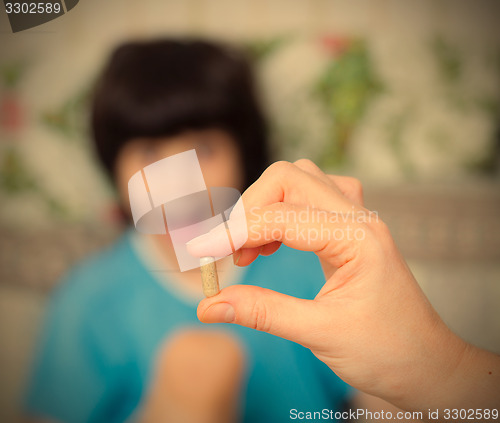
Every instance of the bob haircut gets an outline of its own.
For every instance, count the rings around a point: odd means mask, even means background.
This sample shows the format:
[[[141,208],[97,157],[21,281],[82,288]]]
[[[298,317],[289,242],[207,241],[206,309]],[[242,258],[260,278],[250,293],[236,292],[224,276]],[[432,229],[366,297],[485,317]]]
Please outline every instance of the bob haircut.
[[[185,131],[215,128],[227,131],[234,139],[241,154],[244,171],[245,189],[258,178],[269,163],[267,125],[256,95],[252,71],[248,62],[241,53],[228,47],[201,40],[182,40],[165,39],[143,42],[129,42],[118,47],[112,54],[95,88],[91,114],[92,131],[98,157],[114,181],[117,155],[126,143],[135,138],[159,138],[177,135]]]

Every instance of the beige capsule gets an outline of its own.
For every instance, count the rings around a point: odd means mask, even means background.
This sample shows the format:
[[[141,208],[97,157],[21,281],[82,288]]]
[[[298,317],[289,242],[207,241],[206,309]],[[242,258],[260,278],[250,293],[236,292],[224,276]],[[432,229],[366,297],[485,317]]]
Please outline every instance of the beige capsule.
[[[214,257],[201,257],[200,260],[200,266],[203,292],[206,297],[211,297],[218,294],[220,291],[215,259]]]

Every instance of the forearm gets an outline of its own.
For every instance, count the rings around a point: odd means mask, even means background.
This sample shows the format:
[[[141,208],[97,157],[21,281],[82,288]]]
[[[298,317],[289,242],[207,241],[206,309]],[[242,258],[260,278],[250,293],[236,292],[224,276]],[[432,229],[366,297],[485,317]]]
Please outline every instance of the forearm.
[[[427,357],[421,357],[421,366],[414,366],[407,376],[409,388],[401,398],[391,399],[393,403],[404,409],[419,411],[423,413],[424,420],[436,421],[428,412],[438,410],[439,421],[445,422],[482,420],[476,413],[458,414],[445,410],[498,410],[492,413],[497,415],[500,404],[500,356],[473,346],[467,343],[448,330],[437,331],[434,341],[430,337]],[[488,421],[499,421],[491,417]]]
[[[351,408],[356,412],[361,412],[359,420],[359,423],[369,422],[373,422],[375,417],[378,422],[398,422],[411,423],[422,422],[418,419],[420,416],[420,412],[413,413],[404,411],[390,403],[379,398],[362,392],[359,392],[353,399]]]
[[[468,344],[459,367],[453,376],[450,381],[450,390],[446,398],[443,399],[443,406],[448,408],[463,409],[500,409],[500,356],[491,352],[486,351]],[[467,420],[460,417],[460,421]]]

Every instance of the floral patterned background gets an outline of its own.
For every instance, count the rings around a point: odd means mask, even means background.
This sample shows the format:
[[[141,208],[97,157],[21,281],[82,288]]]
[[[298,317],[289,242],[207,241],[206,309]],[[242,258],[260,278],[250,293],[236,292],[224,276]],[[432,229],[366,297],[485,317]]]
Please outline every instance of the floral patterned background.
[[[483,179],[498,180],[500,76],[500,38],[492,9],[500,9],[495,2],[424,1],[401,4],[395,1],[345,3],[337,1],[315,0],[307,2],[263,1],[151,1],[144,2],[85,2],[71,13],[36,30],[5,36],[0,59],[0,195],[2,204],[0,220],[11,227],[34,228],[58,221],[112,223],[118,218],[111,189],[94,164],[87,128],[88,100],[93,81],[110,49],[121,40],[140,37],[193,35],[228,40],[248,50],[255,61],[263,95],[273,126],[275,158],[292,160],[306,156],[332,171],[354,174],[369,184],[382,185],[415,182],[433,183]]]

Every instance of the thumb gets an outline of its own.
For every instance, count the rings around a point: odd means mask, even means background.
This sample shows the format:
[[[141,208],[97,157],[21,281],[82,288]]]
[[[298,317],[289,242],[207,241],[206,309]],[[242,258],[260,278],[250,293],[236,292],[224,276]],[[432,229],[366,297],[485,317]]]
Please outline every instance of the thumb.
[[[197,314],[200,321],[206,323],[232,323],[272,334],[306,346],[311,345],[311,329],[321,322],[320,311],[315,301],[296,298],[267,289],[248,285],[233,285],[222,290],[218,295],[202,300],[198,307]]]

